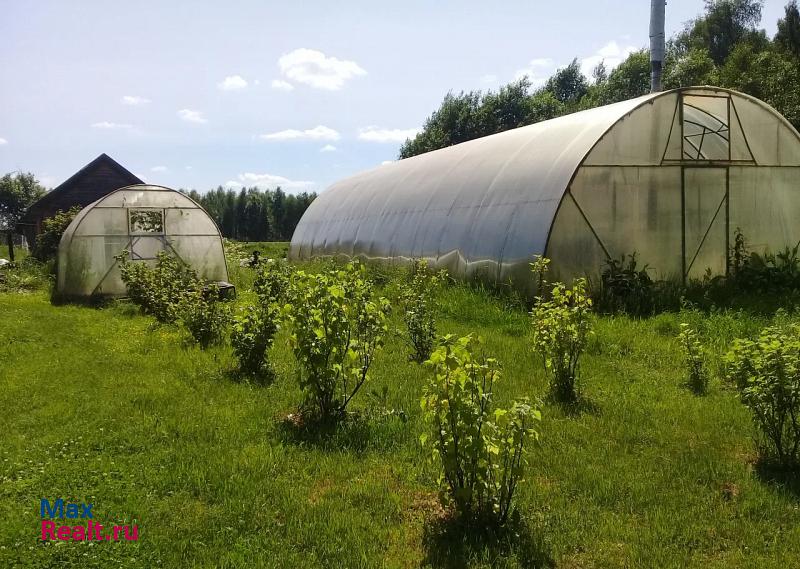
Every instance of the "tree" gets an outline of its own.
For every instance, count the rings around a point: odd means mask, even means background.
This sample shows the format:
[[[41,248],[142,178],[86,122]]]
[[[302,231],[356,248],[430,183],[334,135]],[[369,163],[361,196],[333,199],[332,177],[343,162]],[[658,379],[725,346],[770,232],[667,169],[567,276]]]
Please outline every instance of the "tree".
[[[569,65],[556,71],[554,75],[548,79],[544,88],[552,93],[556,99],[565,104],[577,103],[588,91],[588,82],[582,71],[576,57]]]
[[[705,14],[689,22],[675,40],[676,47],[682,54],[694,49],[706,49],[715,65],[722,65],[734,48],[736,44],[747,37],[765,33],[756,29],[761,20],[763,0],[705,0]]]
[[[774,39],[775,43],[783,49],[800,58],[800,12],[798,8],[796,0],[792,0],[785,6],[785,16],[777,22],[777,28],[778,30]]]
[[[32,173],[18,173],[13,176],[9,173],[0,178],[0,224],[7,232],[7,236],[10,260],[14,262],[13,234],[15,227],[24,214],[28,207],[34,203],[46,193],[46,189],[40,185]]]
[[[646,49],[632,53],[619,65],[610,72],[604,81],[595,81],[594,85],[590,86],[585,97],[581,101],[581,108],[590,108],[600,105],[608,104],[640,96],[650,92],[650,68],[649,53]]]
[[[668,58],[664,80],[664,84],[667,89],[699,85],[713,85],[718,84],[718,71],[707,49],[701,47],[693,48],[681,55],[671,54]]]

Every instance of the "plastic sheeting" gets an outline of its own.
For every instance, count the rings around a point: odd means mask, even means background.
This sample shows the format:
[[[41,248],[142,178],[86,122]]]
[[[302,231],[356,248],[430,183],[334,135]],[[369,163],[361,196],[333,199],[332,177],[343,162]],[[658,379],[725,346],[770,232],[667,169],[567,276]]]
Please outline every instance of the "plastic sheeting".
[[[752,242],[769,241],[772,247],[796,234],[797,219],[788,216],[800,206],[800,188],[789,167],[800,166],[800,139],[789,123],[768,105],[751,97],[720,88],[698,87],[657,93],[531,125],[385,165],[333,184],[314,201],[299,223],[292,240],[290,258],[301,259],[323,256],[359,257],[398,263],[420,257],[456,276],[494,283],[511,283],[520,290],[531,291],[529,263],[534,255],[544,254],[552,258],[554,271],[562,278],[599,272],[607,259],[635,252],[661,276],[684,278],[725,271],[726,248],[732,231],[730,216],[735,212],[737,223],[759,232],[775,226],[775,220],[740,220],[751,215],[780,216],[781,236],[767,239],[756,233]],[[738,207],[735,200],[759,191],[753,184],[766,184],[771,192],[758,194],[768,201],[748,211]],[[773,198],[792,207],[768,206]]]
[[[163,251],[175,255],[198,272],[202,278],[213,281],[228,281],[228,276],[221,235],[215,223],[201,207],[187,196],[166,187],[147,185],[135,185],[117,190],[98,200],[83,209],[66,229],[59,244],[57,294],[68,299],[93,296],[112,297],[124,296],[128,293],[120,277],[117,256],[127,250],[132,261],[154,265],[157,254]]]

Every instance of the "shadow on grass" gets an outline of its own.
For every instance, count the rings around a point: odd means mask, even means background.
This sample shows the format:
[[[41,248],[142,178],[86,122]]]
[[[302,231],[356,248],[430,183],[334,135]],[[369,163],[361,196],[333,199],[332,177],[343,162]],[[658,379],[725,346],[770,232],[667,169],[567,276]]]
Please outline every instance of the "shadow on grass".
[[[791,467],[783,465],[772,459],[766,458],[761,458],[754,463],[754,470],[757,477],[764,483],[775,488],[780,491],[790,495],[796,499],[800,499],[800,466]]]
[[[247,373],[235,367],[225,370],[224,375],[226,379],[236,383],[241,383],[254,385],[262,387],[270,386],[275,380],[277,376],[273,369],[265,368],[256,373]]]
[[[595,402],[587,397],[580,395],[575,399],[569,400],[560,399],[551,392],[548,395],[545,400],[547,404],[557,408],[567,417],[575,418],[585,414],[599,416],[602,412],[601,407]]]
[[[556,566],[541,536],[530,528],[526,521],[518,517],[509,521],[505,527],[489,529],[467,525],[457,518],[447,515],[427,523],[424,530],[423,541],[426,552],[425,564],[438,568],[463,568],[474,562],[487,563],[492,566],[500,565],[501,559],[515,558],[519,566],[529,568],[550,568]]]
[[[324,420],[313,418],[306,418],[299,412],[293,412],[282,418],[278,424],[278,434],[284,443],[302,446],[311,446],[325,450],[340,451],[345,450],[359,453],[369,451],[387,451],[402,444],[403,435],[408,432],[404,421],[397,417],[385,417],[377,418],[366,415],[351,413],[337,420],[332,419]]]

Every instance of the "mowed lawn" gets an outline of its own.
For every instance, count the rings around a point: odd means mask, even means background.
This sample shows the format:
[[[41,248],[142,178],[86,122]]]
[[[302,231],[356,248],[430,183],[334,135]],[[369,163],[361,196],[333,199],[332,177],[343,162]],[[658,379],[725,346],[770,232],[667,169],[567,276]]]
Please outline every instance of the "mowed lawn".
[[[769,319],[735,313],[666,315],[639,321],[621,317],[599,317],[582,368],[586,404],[580,413],[566,413],[554,404],[544,404],[540,443],[531,450],[528,480],[519,489],[520,522],[500,538],[478,538],[442,521],[436,498],[436,470],[417,441],[426,428],[418,403],[429,372],[408,360],[398,315],[392,317],[393,330],[372,371],[373,380],[354,401],[360,418],[334,432],[317,435],[298,432],[283,420],[302,400],[294,378],[298,371],[282,331],[271,354],[278,376],[269,386],[234,381],[230,348],[222,346],[205,351],[186,346],[179,328],[159,326],[123,302],[102,308],[51,305],[46,291],[0,295],[0,567],[532,567],[787,567],[800,565],[800,499],[795,480],[779,480],[758,471],[751,419],[732,391],[717,378],[721,354],[734,337],[755,334]],[[460,284],[444,290],[439,301],[441,333],[478,333],[505,368],[498,390],[502,404],[517,396],[543,397],[547,389],[541,365],[531,351],[526,311]],[[139,542],[63,543],[41,542],[39,505],[42,498],[90,502],[100,522],[139,524]],[[691,318],[710,347],[715,378],[709,396],[698,397],[686,388],[677,335],[680,319]],[[250,282],[249,268],[233,271],[240,284]]]

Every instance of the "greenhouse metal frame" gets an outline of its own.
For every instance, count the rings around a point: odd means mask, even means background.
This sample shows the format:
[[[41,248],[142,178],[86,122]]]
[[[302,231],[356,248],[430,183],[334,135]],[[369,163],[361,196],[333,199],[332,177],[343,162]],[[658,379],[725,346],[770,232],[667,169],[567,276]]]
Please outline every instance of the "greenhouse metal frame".
[[[598,274],[609,260],[632,254],[657,277],[687,281],[707,274],[726,274],[732,236],[739,227],[753,251],[777,250],[800,243],[800,135],[785,118],[761,100],[727,89],[705,86],[661,92],[541,122],[384,165],[333,184],[314,201],[300,221],[291,242],[290,257],[297,259],[334,256],[403,263],[416,258],[427,259],[434,268],[445,268],[454,276],[494,283],[507,283],[528,292],[533,286],[529,265],[535,255],[549,256],[556,278]]]

